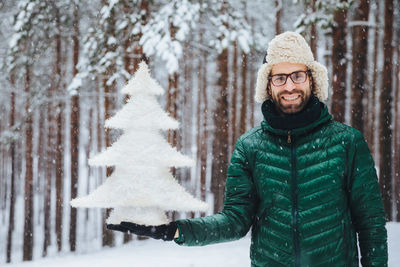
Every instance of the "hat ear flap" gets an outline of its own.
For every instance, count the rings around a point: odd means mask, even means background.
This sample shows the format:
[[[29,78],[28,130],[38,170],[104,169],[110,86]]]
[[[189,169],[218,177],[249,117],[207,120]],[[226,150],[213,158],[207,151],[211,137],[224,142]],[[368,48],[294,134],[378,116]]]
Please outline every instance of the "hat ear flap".
[[[307,73],[309,81],[310,89],[311,87],[311,91],[315,96],[316,91],[315,93],[315,85],[311,70],[308,70]]]
[[[267,90],[266,89],[268,85],[268,75],[270,71],[271,65],[270,67],[267,63],[262,65],[258,71],[257,76],[256,88],[255,99],[257,102],[262,103],[268,98]]]
[[[321,101],[325,101],[327,99],[328,95],[328,77],[327,70],[325,66],[319,63],[314,61],[314,62],[308,65],[308,67],[310,70],[312,74],[313,80],[314,95]]]

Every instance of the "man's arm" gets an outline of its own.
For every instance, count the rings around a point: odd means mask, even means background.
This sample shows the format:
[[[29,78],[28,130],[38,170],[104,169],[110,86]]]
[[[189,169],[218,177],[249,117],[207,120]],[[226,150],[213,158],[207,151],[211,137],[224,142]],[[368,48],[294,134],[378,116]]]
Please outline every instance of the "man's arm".
[[[180,220],[177,221],[178,231],[179,235],[175,241],[179,244],[191,246],[202,245],[234,240],[241,238],[248,232],[252,224],[257,204],[257,198],[249,167],[249,163],[241,140],[240,138],[236,144],[228,171],[225,193],[225,199],[223,211],[208,217]]]
[[[350,204],[352,215],[353,224],[358,234],[361,253],[361,262],[363,266],[387,266],[388,257],[387,252],[387,234],[385,226],[386,220],[376,172],[373,160],[367,145],[361,133],[357,131],[350,157],[351,166],[350,167],[351,174],[350,200]]]

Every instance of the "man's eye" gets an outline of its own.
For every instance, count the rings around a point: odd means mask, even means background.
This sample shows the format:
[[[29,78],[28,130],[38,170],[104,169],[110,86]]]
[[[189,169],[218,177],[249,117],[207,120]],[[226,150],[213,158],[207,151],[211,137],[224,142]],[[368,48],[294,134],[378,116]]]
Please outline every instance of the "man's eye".
[[[285,80],[285,76],[277,76],[276,78],[275,76],[275,81],[278,82],[283,82]]]
[[[302,80],[304,78],[304,74],[302,73],[294,73],[294,79],[297,80]]]

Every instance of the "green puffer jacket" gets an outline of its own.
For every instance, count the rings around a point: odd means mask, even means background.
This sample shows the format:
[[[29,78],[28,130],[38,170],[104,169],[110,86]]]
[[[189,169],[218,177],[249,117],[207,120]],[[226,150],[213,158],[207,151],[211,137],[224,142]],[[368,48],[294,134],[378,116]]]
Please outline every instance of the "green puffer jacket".
[[[252,237],[250,253],[252,266],[358,266],[357,232],[361,251],[361,262],[363,266],[387,266],[387,235],[385,227],[385,216],[373,161],[364,138],[360,132],[350,127],[332,120],[325,105],[319,119],[306,127],[295,129],[290,132],[272,128],[266,122],[246,133],[237,141],[228,171],[224,208],[217,214],[201,218],[177,220],[180,236],[175,241],[179,244],[193,246],[235,240],[245,236],[252,226]]]

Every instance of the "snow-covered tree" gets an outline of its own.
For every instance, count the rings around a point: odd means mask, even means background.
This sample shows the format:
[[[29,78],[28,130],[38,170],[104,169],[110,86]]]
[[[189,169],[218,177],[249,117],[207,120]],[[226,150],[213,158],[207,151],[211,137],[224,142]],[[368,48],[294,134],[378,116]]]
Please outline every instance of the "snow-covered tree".
[[[156,96],[165,93],[160,85],[151,77],[146,63],[142,62],[134,76],[122,90],[122,92],[130,95],[130,99],[125,106],[112,117],[106,121],[105,126],[109,128],[119,129],[124,132],[118,140],[104,151],[88,160],[91,166],[114,166],[114,172],[104,183],[88,195],[72,200],[71,205],[77,207],[91,207],[114,208],[106,223],[115,224],[125,220],[140,224],[151,225],[157,225],[169,222],[164,211],[206,211],[208,207],[206,203],[196,199],[177,183],[170,171],[170,167],[183,167],[193,165],[193,161],[179,152],[166,141],[160,130],[176,129],[179,123],[168,115],[157,102]]]

